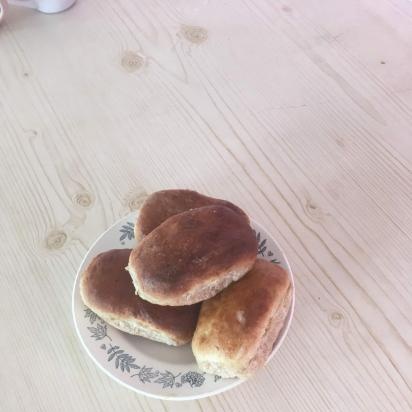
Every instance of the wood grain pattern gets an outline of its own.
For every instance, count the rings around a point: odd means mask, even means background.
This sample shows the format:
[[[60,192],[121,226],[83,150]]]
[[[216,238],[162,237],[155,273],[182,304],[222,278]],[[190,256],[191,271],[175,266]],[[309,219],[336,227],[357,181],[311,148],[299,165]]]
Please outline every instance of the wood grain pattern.
[[[296,1],[243,0],[239,1],[80,1],[69,11],[53,16],[11,7],[7,21],[0,28],[0,243],[0,332],[2,411],[70,411],[74,410],[171,411],[407,411],[412,409],[412,300],[412,70],[412,3],[404,0]],[[134,394],[103,375],[82,351],[73,329],[70,306],[72,284],[79,263],[94,239],[116,219],[139,207],[148,192],[169,187],[188,187],[237,203],[275,235],[289,257],[296,275],[297,308],[290,334],[274,360],[253,379],[231,391],[208,399],[181,403],[158,401]]]

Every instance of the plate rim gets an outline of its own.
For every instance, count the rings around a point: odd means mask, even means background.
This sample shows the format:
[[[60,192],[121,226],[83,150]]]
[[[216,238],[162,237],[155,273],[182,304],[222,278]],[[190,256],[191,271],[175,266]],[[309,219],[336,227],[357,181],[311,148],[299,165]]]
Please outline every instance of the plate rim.
[[[80,274],[80,271],[89,255],[90,250],[94,248],[104,236],[122,221],[132,216],[134,221],[139,214],[139,210],[130,213],[118,219],[99,235],[87,250],[78,267],[74,280],[71,303],[72,319],[78,339],[88,355],[98,367],[103,372],[112,379],[121,385],[141,395],[156,399],[175,401],[183,401],[200,399],[216,395],[234,388],[250,378],[239,378],[234,382],[228,385],[206,393],[193,395],[177,396],[160,395],[147,392],[132,386],[116,377],[107,370],[102,365],[88,348],[81,335],[77,322],[75,312],[75,300],[76,290]],[[267,232],[278,249],[281,253],[285,262],[291,282],[292,288],[292,297],[290,309],[289,308],[290,316],[288,322],[285,326],[284,333],[271,353],[266,361],[265,365],[272,359],[282,345],[289,331],[293,319],[295,306],[295,285],[293,273],[289,262],[286,255],[273,236]],[[249,220],[261,228],[264,226],[252,219]]]

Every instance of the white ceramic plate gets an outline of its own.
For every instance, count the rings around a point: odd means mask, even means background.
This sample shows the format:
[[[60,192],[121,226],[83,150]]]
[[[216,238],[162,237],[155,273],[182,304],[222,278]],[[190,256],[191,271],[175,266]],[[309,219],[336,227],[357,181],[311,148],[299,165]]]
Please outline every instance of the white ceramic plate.
[[[73,291],[72,308],[75,327],[80,340],[88,354],[101,369],[116,381],[141,394],[161,399],[176,400],[185,400],[201,398],[219,393],[229,389],[244,381],[240,379],[223,379],[218,376],[202,373],[197,366],[189,344],[181,347],[172,347],[140,337],[127,334],[107,324],[83,304],[79,291],[79,278],[93,257],[104,251],[117,248],[133,248],[136,244],[133,232],[133,228],[137,213],[132,213],[119,221],[102,234],[91,247],[80,266],[76,278]],[[293,277],[287,259],[276,243],[264,229],[256,223],[252,222],[258,241],[258,256],[278,264],[287,270],[293,284]],[[294,307],[295,298],[293,290],[292,304],[287,316],[285,324],[273,347],[270,359],[282,344],[291,323]]]

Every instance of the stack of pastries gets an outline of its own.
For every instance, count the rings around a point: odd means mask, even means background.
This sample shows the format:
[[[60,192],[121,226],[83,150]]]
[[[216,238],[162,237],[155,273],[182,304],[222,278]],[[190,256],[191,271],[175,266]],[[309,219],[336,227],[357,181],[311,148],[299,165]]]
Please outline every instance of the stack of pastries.
[[[247,215],[238,207],[227,201],[208,197],[191,190],[164,190],[151,194],[142,205],[134,229],[137,246],[133,249],[115,249],[100,254],[95,257],[81,276],[80,291],[84,303],[109,324],[125,332],[175,346],[190,343],[199,368],[205,372],[227,377],[248,377],[264,364],[283,325],[291,303],[292,289],[288,274],[280,266],[257,258],[257,241]]]

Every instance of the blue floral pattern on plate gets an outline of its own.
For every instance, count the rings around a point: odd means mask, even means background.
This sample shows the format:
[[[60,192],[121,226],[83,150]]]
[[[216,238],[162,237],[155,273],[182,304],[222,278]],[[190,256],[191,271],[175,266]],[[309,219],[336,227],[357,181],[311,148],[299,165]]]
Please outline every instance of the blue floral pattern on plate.
[[[81,302],[79,291],[78,279],[81,272],[95,255],[109,249],[118,248],[131,248],[135,247],[134,228],[135,214],[131,214],[112,227],[101,236],[90,249],[83,262],[78,274],[73,295],[73,309],[75,322],[78,333],[84,345],[94,360],[107,373],[116,378],[130,388],[147,395],[165,399],[202,397],[212,393],[216,393],[232,387],[242,381],[238,379],[223,379],[218,375],[205,374],[198,369],[194,360],[190,361],[185,358],[184,364],[188,365],[187,369],[176,369],[180,362],[171,362],[165,358],[166,362],[157,358],[157,351],[163,351],[163,356],[182,356],[180,352],[173,352],[173,348],[161,349],[153,343],[145,343],[146,339],[129,335],[109,325]],[[279,264],[289,270],[286,260],[275,244],[258,225],[252,224],[255,230],[258,245],[257,250],[257,256],[270,261],[275,264]],[[148,356],[148,347],[153,348],[155,355]],[[142,345],[146,348],[146,352],[141,352]],[[169,355],[169,350],[175,354]],[[159,344],[163,348],[167,346]],[[190,346],[186,351],[190,351]]]

